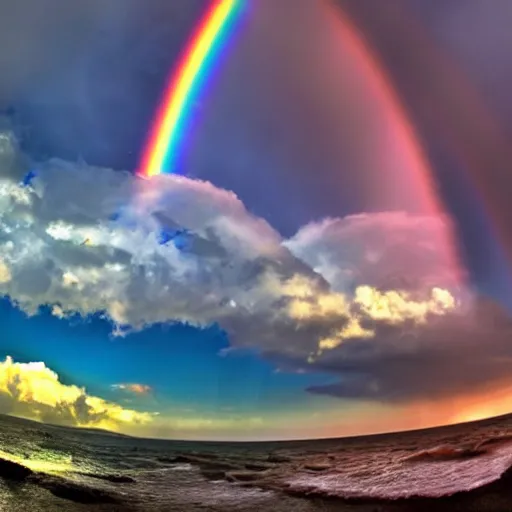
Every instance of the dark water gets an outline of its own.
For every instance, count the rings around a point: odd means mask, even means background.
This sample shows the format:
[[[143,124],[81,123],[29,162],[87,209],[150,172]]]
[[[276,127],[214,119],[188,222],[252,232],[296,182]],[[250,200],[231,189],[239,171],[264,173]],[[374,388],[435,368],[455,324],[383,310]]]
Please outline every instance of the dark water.
[[[0,415],[0,461],[11,461],[26,466],[34,472],[29,478],[13,476],[11,466],[0,468],[0,510],[8,512],[21,510],[78,512],[83,510],[114,511],[284,511],[304,512],[323,510],[405,511],[435,509],[441,510],[512,511],[512,486],[509,482],[498,489],[495,484],[512,465],[512,416],[457,426],[398,434],[331,440],[278,443],[200,443],[148,440],[49,426]]]

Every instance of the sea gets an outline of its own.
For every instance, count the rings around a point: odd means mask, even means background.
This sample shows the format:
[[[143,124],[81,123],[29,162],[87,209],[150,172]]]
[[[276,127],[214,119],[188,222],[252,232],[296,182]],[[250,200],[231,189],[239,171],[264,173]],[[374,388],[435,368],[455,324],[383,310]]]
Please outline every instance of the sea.
[[[0,414],[0,512],[79,512],[83,511],[114,512],[208,512],[299,512],[322,511],[399,512],[443,511],[512,512],[512,415],[453,426],[389,434],[335,439],[284,442],[236,443],[189,442],[143,439],[99,431],[48,425]]]

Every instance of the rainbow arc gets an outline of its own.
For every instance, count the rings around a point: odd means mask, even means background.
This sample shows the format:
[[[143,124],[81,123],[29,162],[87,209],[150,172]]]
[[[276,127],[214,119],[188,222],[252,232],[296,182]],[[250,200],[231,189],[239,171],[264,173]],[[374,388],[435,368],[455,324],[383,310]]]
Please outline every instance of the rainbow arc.
[[[149,177],[163,173],[175,173],[182,141],[188,127],[188,122],[201,93],[211,75],[223,47],[233,32],[246,0],[214,0],[195,30],[186,47],[184,52],[171,76],[148,139],[139,169],[139,174],[145,177]]]

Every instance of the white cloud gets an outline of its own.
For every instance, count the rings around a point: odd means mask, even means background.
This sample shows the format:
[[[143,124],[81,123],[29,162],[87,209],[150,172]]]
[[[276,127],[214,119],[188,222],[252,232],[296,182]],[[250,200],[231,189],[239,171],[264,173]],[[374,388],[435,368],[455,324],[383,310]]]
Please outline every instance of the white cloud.
[[[364,284],[382,289],[393,289],[422,290],[437,286],[453,288],[459,284],[463,277],[460,267],[455,263],[453,246],[447,242],[452,227],[448,218],[410,215],[404,212],[381,212],[353,215],[343,218],[329,219],[303,227],[294,237],[284,243],[291,251],[327,279],[335,290],[345,292],[360,284]]]

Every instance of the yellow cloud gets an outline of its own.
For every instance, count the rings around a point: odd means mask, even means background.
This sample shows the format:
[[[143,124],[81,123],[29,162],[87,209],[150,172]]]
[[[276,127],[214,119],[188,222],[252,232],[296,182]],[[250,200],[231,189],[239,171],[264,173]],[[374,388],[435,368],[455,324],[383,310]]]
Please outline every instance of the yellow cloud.
[[[430,292],[430,296],[426,299],[420,301],[411,299],[409,294],[401,291],[393,290],[382,292],[369,286],[361,286],[356,289],[354,303],[359,305],[364,314],[374,320],[380,320],[388,322],[392,324],[400,324],[407,320],[411,320],[418,323],[424,323],[429,314],[442,315],[455,308],[456,303],[454,298],[449,291],[439,288],[434,287]]]
[[[349,301],[345,295],[333,292],[326,292],[318,290],[315,282],[304,276],[296,275],[284,283],[280,289],[281,295],[290,299],[287,312],[290,317],[295,320],[308,320],[315,317],[325,317],[333,315],[341,315],[346,314],[349,310]]]
[[[346,325],[340,330],[336,332],[334,337],[320,339],[319,344],[318,343],[320,351],[331,349],[333,349],[340,345],[344,339],[353,338],[369,338],[374,337],[375,331],[371,329],[367,329],[361,326],[359,319],[355,317],[350,317]]]
[[[295,276],[283,284],[282,294],[290,299],[287,309],[287,313],[289,317],[299,322],[314,319],[345,317],[346,322],[343,328],[335,330],[327,337],[318,340],[318,350],[316,354],[311,354],[308,360],[311,364],[323,351],[333,349],[342,344],[345,339],[352,338],[372,338],[375,334],[375,330],[364,326],[364,320],[384,322],[393,325],[399,325],[408,322],[419,324],[424,324],[429,316],[434,315],[440,316],[455,309],[457,305],[455,298],[448,290],[437,287],[432,287],[423,299],[413,298],[409,293],[399,290],[380,291],[376,288],[367,285],[357,287],[352,297],[341,293],[325,291],[319,291],[312,281],[302,276]]]
[[[66,385],[61,383],[58,375],[42,362],[16,363],[8,356],[0,365],[0,411],[46,422],[77,426],[102,428],[117,431],[131,425],[142,425],[152,422],[153,414],[123,408],[117,404],[109,402],[101,398],[87,395],[85,389],[74,385]]]
[[[9,268],[3,260],[4,259],[0,258],[0,284],[5,284],[11,281],[12,276]]]

